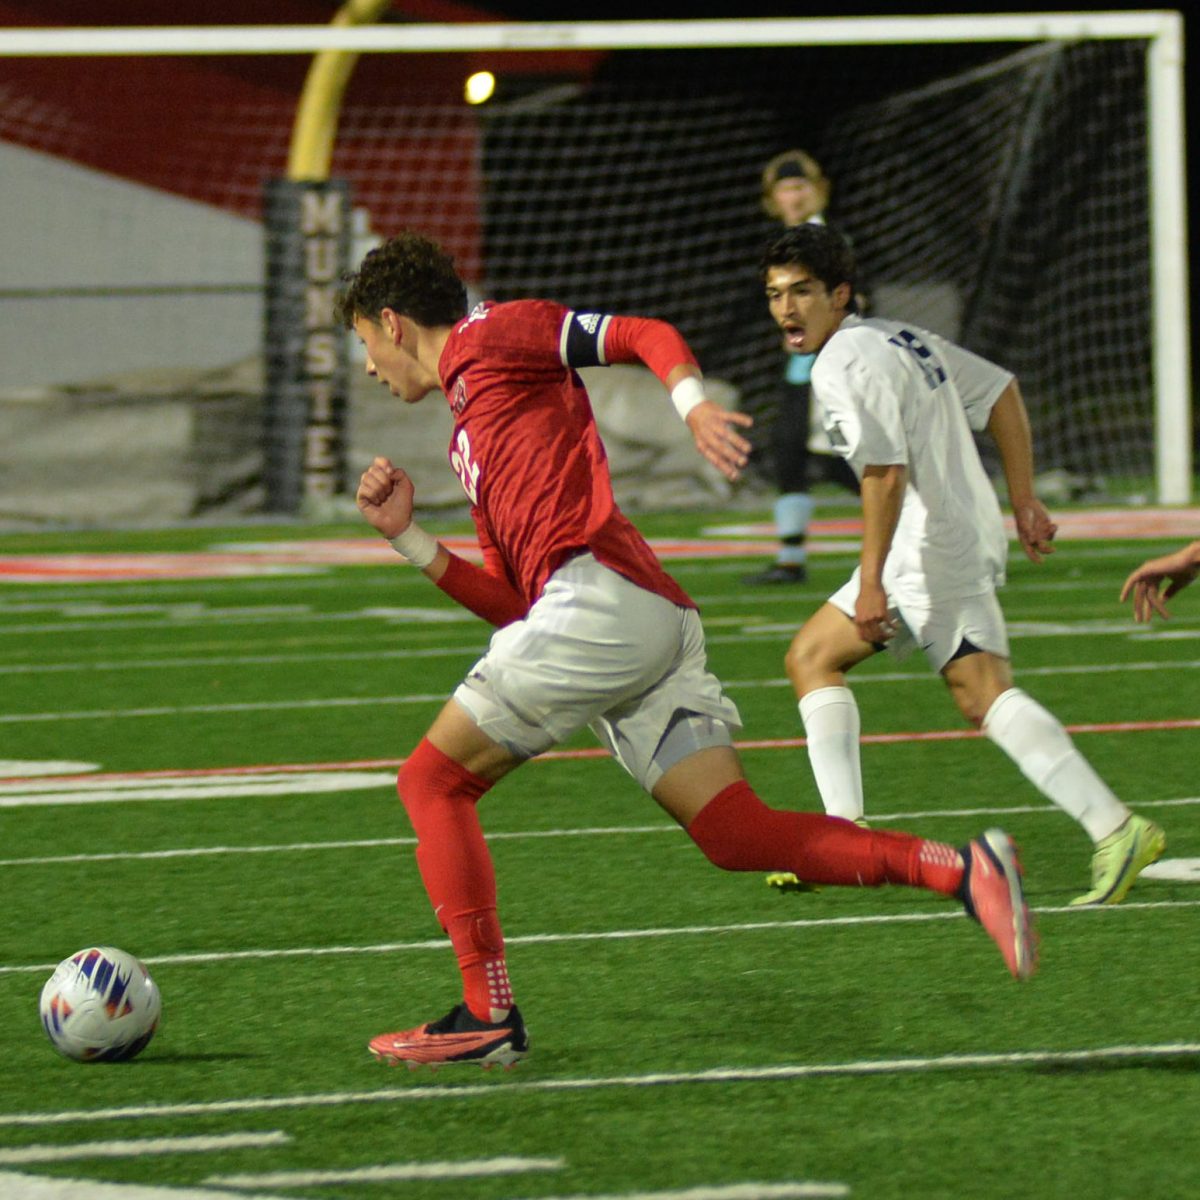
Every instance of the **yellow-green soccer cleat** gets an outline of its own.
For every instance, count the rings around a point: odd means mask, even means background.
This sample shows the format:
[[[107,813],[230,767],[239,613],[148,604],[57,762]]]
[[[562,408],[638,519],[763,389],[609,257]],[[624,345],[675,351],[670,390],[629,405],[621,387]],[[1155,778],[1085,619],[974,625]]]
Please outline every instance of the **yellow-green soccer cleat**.
[[[805,882],[793,873],[789,872],[777,872],[766,875],[766,885],[775,889],[781,893],[816,892],[820,890],[819,886]]]
[[[1119,903],[1128,893],[1141,871],[1158,859],[1166,849],[1166,837],[1160,826],[1134,813],[1115,831],[1097,844],[1092,861],[1092,890],[1070,901],[1072,905],[1102,905]]]

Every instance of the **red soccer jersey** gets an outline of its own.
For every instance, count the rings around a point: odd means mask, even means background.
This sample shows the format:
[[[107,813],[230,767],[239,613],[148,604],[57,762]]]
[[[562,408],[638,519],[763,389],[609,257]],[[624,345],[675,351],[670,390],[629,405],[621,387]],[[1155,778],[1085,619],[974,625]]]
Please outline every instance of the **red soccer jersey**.
[[[593,314],[582,316],[549,301],[524,300],[499,304],[481,304],[453,328],[439,361],[440,379],[455,420],[449,459],[467,494],[489,569],[504,574],[530,605],[538,598],[549,576],[570,557],[586,551],[639,586],[687,607],[696,607],[683,589],[664,571],[647,542],[614,503],[606,456],[583,383],[572,366],[603,360],[604,319]],[[587,359],[589,334],[594,355]]]

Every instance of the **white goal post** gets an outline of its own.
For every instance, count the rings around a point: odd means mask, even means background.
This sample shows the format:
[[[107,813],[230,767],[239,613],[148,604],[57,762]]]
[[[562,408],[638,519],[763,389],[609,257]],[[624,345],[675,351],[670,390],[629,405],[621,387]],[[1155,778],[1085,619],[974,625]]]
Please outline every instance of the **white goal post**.
[[[1159,503],[1182,504],[1192,499],[1192,416],[1183,85],[1183,17],[1177,12],[1137,11],[910,17],[870,17],[620,22],[576,22],[431,25],[139,27],[0,29],[0,58],[196,55],[309,55],[323,50],[410,54],[488,51],[660,50],[813,46],[892,46],[947,43],[1068,43],[1109,40],[1144,43],[1146,102],[1150,333],[1148,370],[1153,380],[1155,489]]]

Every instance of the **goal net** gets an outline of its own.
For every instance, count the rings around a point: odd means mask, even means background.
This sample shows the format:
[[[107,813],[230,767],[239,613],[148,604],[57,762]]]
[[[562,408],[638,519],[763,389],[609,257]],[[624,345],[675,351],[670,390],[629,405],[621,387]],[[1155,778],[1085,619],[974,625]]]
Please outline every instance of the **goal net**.
[[[1136,43],[1110,41],[1039,45],[982,68],[837,116],[825,134],[824,152],[837,187],[836,217],[852,238],[862,261],[870,311],[924,323],[1016,372],[1029,409],[1040,468],[1061,470],[1082,490],[1097,492],[1129,482],[1143,492],[1155,466],[1155,395],[1152,369],[1151,247],[1145,53]]]
[[[983,67],[837,114],[819,136],[805,142],[835,183],[828,219],[849,235],[860,260],[869,313],[920,323],[1006,365],[1020,377],[1034,427],[1040,468],[1065,472],[1080,490],[1149,485],[1155,462],[1154,383],[1151,370],[1151,273],[1144,49],[1128,41],[1038,45]],[[552,294],[569,302],[662,315],[687,331],[707,371],[733,381],[765,438],[778,409],[772,402],[782,367],[778,336],[765,311],[755,264],[774,228],[758,210],[756,181],[767,158],[797,140],[772,114],[738,93],[693,95],[604,87],[530,113],[497,114],[485,124],[485,173],[489,181],[486,276],[489,289],[501,297]]]
[[[647,51],[611,49],[586,73],[541,68],[519,97],[472,109],[456,100],[398,97],[379,83],[381,62],[411,65],[420,55],[370,55],[359,65],[375,86],[351,89],[339,115],[330,175],[346,182],[357,225],[353,254],[403,226],[429,233],[450,249],[477,296],[548,296],[569,305],[658,316],[681,327],[709,375],[729,382],[765,444],[784,358],[761,296],[756,260],[776,227],[759,206],[759,173],[770,156],[798,145],[819,159],[835,185],[828,217],[856,246],[871,313],[924,324],[1011,368],[1020,378],[1034,427],[1039,471],[1059,470],[1073,494],[1144,495],[1186,501],[1190,483],[1186,305],[1164,335],[1160,289],[1163,238],[1183,252],[1181,224],[1155,222],[1147,38],[1029,39],[1016,51],[998,44],[988,61],[806,119],[776,93],[754,78],[752,51],[730,54],[717,35],[745,43],[745,23],[708,22],[714,44],[675,55],[668,71]],[[0,90],[0,159],[5,179],[41,180],[0,190],[14,281],[0,293],[3,389],[79,382],[70,372],[114,373],[182,364],[210,373],[261,354],[263,195],[285,172],[302,60],[296,55],[60,59],[52,87],[53,61],[14,56]],[[45,358],[45,325],[83,305],[103,337]],[[772,48],[773,71],[793,52],[797,70],[830,74],[837,47]],[[932,47],[896,44],[874,50],[899,80],[912,77],[900,65]],[[195,100],[185,113],[151,99],[184,86]],[[1183,356],[1173,380],[1163,380],[1163,337]],[[1163,390],[1179,390],[1185,392],[1164,415]]]

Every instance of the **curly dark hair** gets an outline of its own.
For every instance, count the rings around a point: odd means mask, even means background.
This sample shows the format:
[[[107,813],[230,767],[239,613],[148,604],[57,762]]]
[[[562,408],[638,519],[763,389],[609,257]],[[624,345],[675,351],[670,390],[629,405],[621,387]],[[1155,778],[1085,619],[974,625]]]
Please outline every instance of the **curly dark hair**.
[[[367,253],[357,271],[343,275],[343,286],[334,299],[334,316],[348,329],[352,329],[355,318],[362,317],[378,322],[383,309],[390,308],[426,327],[454,324],[468,312],[466,287],[456,273],[451,256],[433,241],[412,231],[404,231]]]
[[[857,311],[857,301],[855,295],[857,265],[854,253],[847,240],[830,226],[814,223],[807,223],[789,228],[770,242],[764,250],[760,263],[760,277],[764,283],[769,270],[774,267],[802,265],[831,292],[841,283],[850,284],[851,298],[848,307],[851,312]]]

